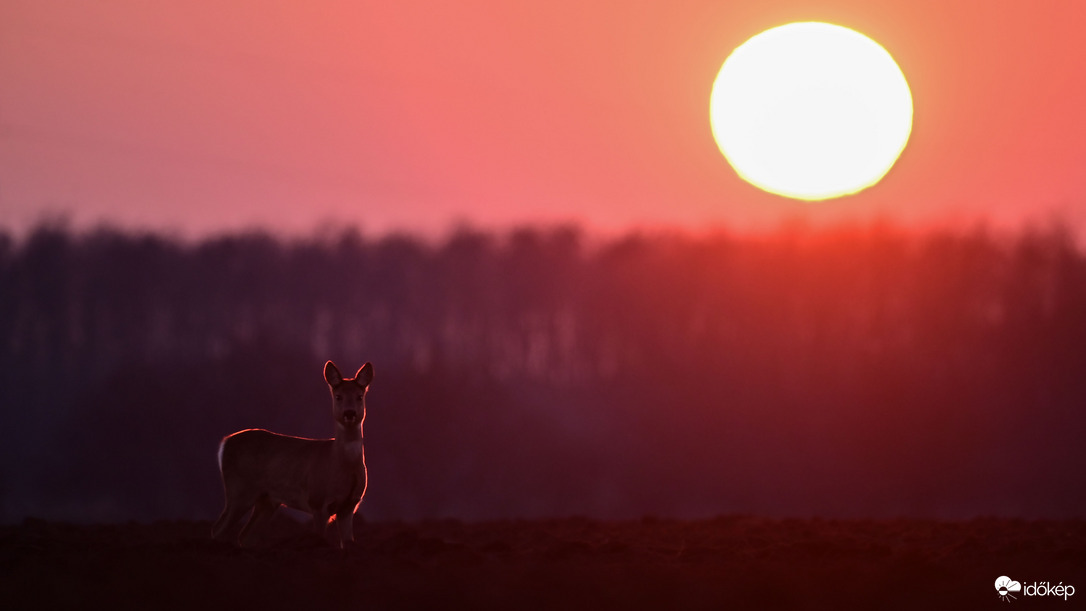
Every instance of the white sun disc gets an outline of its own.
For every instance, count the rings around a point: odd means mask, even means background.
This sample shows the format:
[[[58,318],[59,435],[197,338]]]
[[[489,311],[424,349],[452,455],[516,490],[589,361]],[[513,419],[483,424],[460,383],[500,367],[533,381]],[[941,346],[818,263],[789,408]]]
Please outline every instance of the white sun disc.
[[[710,100],[710,118],[714,136],[724,156],[743,179],[764,190],[796,199],[820,200],[854,193],[873,185],[887,173],[905,147],[911,131],[913,110],[911,94],[903,73],[886,50],[871,39],[848,28],[825,23],[806,22],[774,27],[751,38],[734,50],[717,74]]]

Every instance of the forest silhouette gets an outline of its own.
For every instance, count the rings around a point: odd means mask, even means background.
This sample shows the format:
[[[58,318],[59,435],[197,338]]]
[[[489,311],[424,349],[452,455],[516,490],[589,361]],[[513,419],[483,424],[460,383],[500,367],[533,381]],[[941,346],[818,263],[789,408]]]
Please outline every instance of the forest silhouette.
[[[252,426],[301,436],[330,437],[329,399],[320,372],[327,358],[352,368],[371,360],[376,368],[365,427],[371,485],[360,511],[367,519],[508,518],[579,514],[602,518],[735,514],[853,517],[1083,516],[1086,506],[1086,257],[1061,227],[998,236],[983,229],[911,231],[884,225],[819,229],[792,226],[764,234],[634,234],[591,239],[575,227],[530,228],[494,233],[465,228],[434,242],[400,234],[371,238],[353,230],[318,239],[285,239],[252,232],[186,242],[158,235],[102,230],[81,233],[46,223],[20,239],[0,233],[0,520],[29,516],[82,521],[214,517],[223,503],[214,450],[223,435]]]

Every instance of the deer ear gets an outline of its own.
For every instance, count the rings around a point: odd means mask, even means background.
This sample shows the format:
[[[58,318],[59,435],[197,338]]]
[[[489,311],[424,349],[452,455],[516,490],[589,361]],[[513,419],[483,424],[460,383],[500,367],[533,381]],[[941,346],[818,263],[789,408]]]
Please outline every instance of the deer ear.
[[[367,362],[359,369],[355,376],[356,382],[361,385],[367,386],[371,383],[374,376],[374,370],[371,363]]]
[[[324,367],[324,378],[329,385],[333,387],[337,386],[343,382],[343,378],[340,372],[334,363],[329,360]]]

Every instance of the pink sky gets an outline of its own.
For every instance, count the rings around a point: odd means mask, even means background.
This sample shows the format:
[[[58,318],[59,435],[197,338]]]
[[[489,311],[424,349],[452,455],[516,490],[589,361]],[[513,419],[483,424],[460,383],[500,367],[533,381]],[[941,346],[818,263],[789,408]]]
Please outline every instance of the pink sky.
[[[375,233],[395,228],[440,233],[463,221],[482,226],[574,221],[607,231],[641,227],[770,227],[794,217],[836,221],[880,217],[907,222],[1047,222],[1053,214],[1086,228],[1086,3],[958,0],[668,1],[287,2],[226,0],[189,2],[4,0],[0,10],[0,226],[21,229],[47,215],[65,213],[80,227],[100,222],[197,234],[251,226],[309,234],[324,220],[336,217]],[[881,43],[897,60],[912,87],[916,111],[912,138],[897,166],[880,184],[855,196],[812,205],[762,193],[737,177],[714,145],[708,120],[709,92],[720,65],[734,47],[765,28],[803,19],[828,21],[857,29]]]

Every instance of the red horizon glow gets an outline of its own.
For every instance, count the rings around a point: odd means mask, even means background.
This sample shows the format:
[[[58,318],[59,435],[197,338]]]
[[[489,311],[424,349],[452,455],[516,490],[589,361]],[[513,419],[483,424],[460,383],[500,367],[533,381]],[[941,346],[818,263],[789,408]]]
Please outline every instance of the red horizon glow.
[[[1074,4],[991,3],[912,1],[877,3],[840,0],[814,8],[804,2],[556,2],[533,6],[487,1],[467,7],[431,2],[270,6],[248,1],[169,6],[122,0],[105,4],[56,6],[51,2],[9,2],[0,7],[0,65],[0,227],[24,228],[49,213],[67,212],[79,226],[100,222],[201,234],[251,226],[304,234],[332,216],[372,230],[444,231],[460,220],[483,226],[571,221],[602,230],[660,226],[701,229],[724,224],[745,230],[773,226],[789,218],[846,223],[881,218],[899,222],[952,224],[983,219],[1008,227],[1057,215],[1077,227],[1086,226],[1083,163],[1086,158],[1086,96],[1085,6]],[[916,104],[913,134],[903,156],[879,185],[854,196],[815,204],[794,202],[759,191],[739,179],[716,150],[708,120],[708,97],[719,66],[736,45],[768,27],[802,19],[827,21],[860,30],[890,51],[908,78]]]

